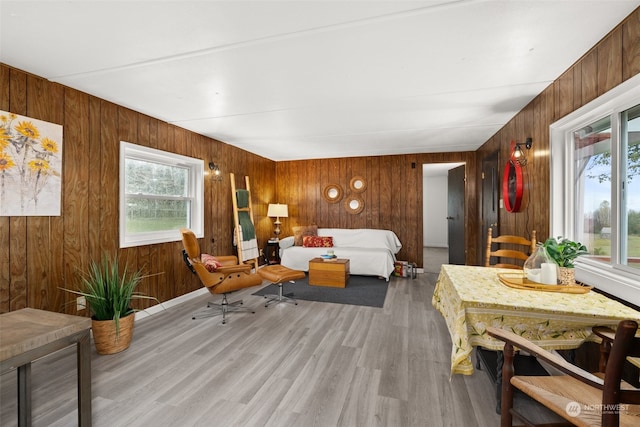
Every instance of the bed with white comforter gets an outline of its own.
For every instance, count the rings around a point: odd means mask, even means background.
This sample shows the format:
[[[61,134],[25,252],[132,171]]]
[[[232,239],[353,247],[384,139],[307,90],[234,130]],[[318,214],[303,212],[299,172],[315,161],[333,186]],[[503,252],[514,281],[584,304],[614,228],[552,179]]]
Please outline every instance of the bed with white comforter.
[[[318,228],[318,236],[329,236],[333,238],[333,251],[338,258],[345,258],[350,260],[350,274],[357,275],[368,275],[382,277],[388,280],[394,269],[395,256],[403,246],[396,235],[392,230],[363,229]],[[308,271],[308,261],[327,253],[327,247],[312,247],[294,246],[294,236],[280,239],[281,265],[296,270]]]

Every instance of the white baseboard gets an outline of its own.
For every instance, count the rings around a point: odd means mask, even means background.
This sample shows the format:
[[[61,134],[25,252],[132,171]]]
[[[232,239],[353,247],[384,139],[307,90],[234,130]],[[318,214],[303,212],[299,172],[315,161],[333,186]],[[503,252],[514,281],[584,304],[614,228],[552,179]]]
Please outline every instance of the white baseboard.
[[[141,311],[136,312],[135,317],[136,321],[150,316],[157,313],[161,312],[169,308],[177,305],[189,300],[209,293],[208,289],[204,287],[199,289],[164,302],[158,304]]]

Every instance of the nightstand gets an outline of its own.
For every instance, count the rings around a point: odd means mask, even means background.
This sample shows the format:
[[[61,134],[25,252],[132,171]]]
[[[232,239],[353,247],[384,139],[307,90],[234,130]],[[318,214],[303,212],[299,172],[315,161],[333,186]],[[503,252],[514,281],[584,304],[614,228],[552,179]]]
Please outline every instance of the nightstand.
[[[266,264],[269,265],[280,264],[279,244],[279,240],[270,240],[265,244],[264,256]]]

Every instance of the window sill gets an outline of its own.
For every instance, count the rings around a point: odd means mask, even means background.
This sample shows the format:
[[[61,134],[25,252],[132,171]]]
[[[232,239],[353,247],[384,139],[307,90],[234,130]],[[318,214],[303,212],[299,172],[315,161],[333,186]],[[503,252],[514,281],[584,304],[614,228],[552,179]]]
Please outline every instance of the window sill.
[[[576,262],[575,275],[576,280],[587,284],[635,305],[640,305],[640,287],[636,278],[632,278],[617,270],[607,264],[583,261]]]

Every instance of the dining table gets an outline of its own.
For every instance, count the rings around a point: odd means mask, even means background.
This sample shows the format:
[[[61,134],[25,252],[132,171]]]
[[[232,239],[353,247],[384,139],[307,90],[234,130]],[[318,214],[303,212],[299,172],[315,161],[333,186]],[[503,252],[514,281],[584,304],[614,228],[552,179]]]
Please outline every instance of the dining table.
[[[473,347],[481,347],[488,350],[501,351],[504,343],[488,335],[486,328],[490,326],[509,330],[547,350],[569,350],[577,348],[587,340],[597,341],[591,328],[598,325],[616,327],[621,320],[630,319],[640,322],[640,312],[589,288],[582,289],[583,293],[572,293],[544,290],[518,289],[508,286],[500,280],[500,275],[523,274],[517,270],[488,267],[453,265],[446,264],[441,267],[432,298],[432,305],[443,315],[451,337],[451,374],[473,374],[474,368],[471,358]]]
[[[77,384],[77,426],[82,427],[90,427],[92,423],[91,364],[90,336],[91,318],[30,308],[24,308],[15,311],[0,314],[0,375],[14,370],[17,375],[17,426],[22,427],[32,426],[32,405],[31,366],[32,362],[49,354],[70,346],[76,346]],[[51,390],[56,394],[59,390]]]

